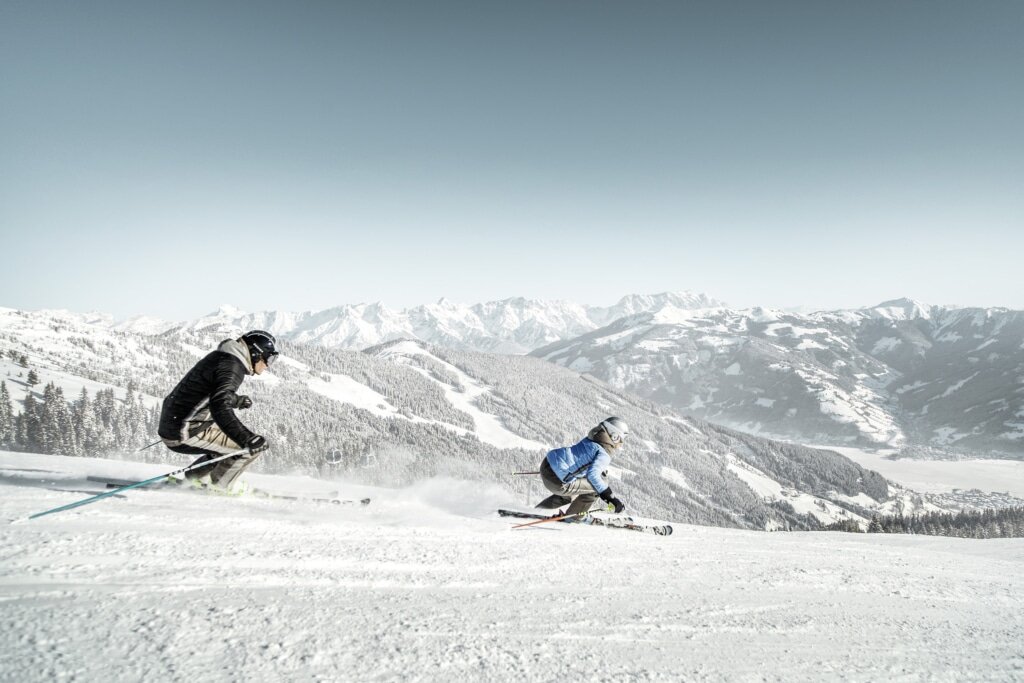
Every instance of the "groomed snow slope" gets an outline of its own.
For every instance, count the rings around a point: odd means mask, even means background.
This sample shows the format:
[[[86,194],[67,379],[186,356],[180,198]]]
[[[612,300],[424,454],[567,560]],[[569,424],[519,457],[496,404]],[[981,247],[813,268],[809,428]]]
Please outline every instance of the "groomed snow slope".
[[[939,538],[828,533],[763,533],[677,525],[673,537],[567,525],[516,531],[491,511],[514,502],[500,489],[450,480],[425,482],[405,490],[371,490],[295,477],[252,476],[266,488],[313,491],[340,488],[345,495],[373,495],[369,508],[213,496],[189,491],[135,491],[82,508],[12,525],[8,521],[81,498],[84,494],[58,490],[96,488],[83,479],[86,473],[150,476],[177,467],[0,452],[0,679],[5,681],[94,680],[431,680],[496,681],[653,680],[993,680],[1024,680],[1024,539],[978,541]]]

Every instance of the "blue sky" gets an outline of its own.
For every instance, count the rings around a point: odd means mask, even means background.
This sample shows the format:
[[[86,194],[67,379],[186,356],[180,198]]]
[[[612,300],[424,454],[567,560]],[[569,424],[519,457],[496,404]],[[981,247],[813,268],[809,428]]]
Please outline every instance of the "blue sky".
[[[6,257],[0,272],[0,306],[193,317],[229,302],[246,309],[308,310],[368,300],[402,308],[446,297],[466,303],[517,296],[608,304],[624,294],[690,289],[742,306],[852,308],[906,295],[928,302],[1024,307],[1024,40],[1024,2],[546,2],[343,2],[3,3],[0,9],[0,222]]]

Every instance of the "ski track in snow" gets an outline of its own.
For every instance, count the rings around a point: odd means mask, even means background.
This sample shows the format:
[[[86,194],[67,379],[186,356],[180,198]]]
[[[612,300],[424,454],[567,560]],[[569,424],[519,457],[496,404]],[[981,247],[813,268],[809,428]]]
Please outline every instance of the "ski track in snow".
[[[368,508],[205,495],[187,491],[136,491],[75,510],[17,524],[7,521],[84,497],[51,488],[98,488],[84,481],[85,473],[152,476],[172,466],[3,453],[0,464],[0,681],[281,680],[435,681],[720,680],[817,681],[1024,680],[1024,539],[979,541],[943,538],[825,533],[765,533],[679,525],[671,538],[569,525],[517,531],[492,511],[516,503],[497,487],[460,481],[427,481],[403,490],[367,489],[295,477],[252,475],[261,487],[292,490],[341,488],[344,495],[375,497]]]

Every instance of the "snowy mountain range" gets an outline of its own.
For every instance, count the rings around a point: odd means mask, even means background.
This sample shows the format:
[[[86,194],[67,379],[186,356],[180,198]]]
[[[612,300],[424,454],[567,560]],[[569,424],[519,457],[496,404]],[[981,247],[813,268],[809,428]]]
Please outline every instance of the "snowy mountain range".
[[[229,306],[191,322],[170,324],[143,317],[118,324],[114,329],[147,333],[187,330],[270,329],[287,340],[332,348],[359,349],[398,339],[412,339],[455,350],[497,353],[528,353],[596,377],[687,414],[758,434],[810,443],[893,447],[913,454],[946,457],[953,453],[1024,457],[1024,312],[995,308],[963,308],[932,306],[908,299],[892,300],[867,309],[796,313],[764,308],[732,309],[706,295],[684,292],[626,296],[613,306],[604,307],[517,298],[468,306],[445,301],[397,312],[379,304],[360,304],[297,314],[278,312],[245,313]]]
[[[380,485],[400,485],[434,476],[495,483],[536,502],[543,494],[533,477],[513,476],[512,472],[534,470],[547,448],[577,442],[594,423],[611,413],[627,419],[633,431],[629,450],[616,459],[610,474],[613,488],[636,513],[677,521],[748,528],[807,528],[847,520],[863,523],[875,512],[935,508],[926,498],[904,490],[837,454],[751,436],[691,418],[612,387],[599,380],[529,356],[458,351],[401,339],[358,351],[284,342],[284,358],[268,374],[247,380],[243,389],[256,403],[242,418],[272,443],[272,454],[261,461],[259,471],[331,474]],[[7,359],[22,357],[2,377],[19,410],[30,390],[39,399],[41,386],[28,387],[24,372],[37,369],[43,382],[61,383],[70,399],[80,387],[129,387],[154,401],[162,397],[183,373],[222,338],[221,329],[181,329],[155,336],[116,330],[88,316],[49,312],[24,313],[3,308],[0,312],[0,350]],[[139,455],[170,464],[177,456],[156,448]],[[145,442],[122,444],[121,454],[143,446]]]
[[[211,314],[192,321],[172,323],[148,317],[133,318],[116,325],[117,330],[153,334],[178,329],[202,330],[211,328],[228,330],[269,329],[280,338],[299,343],[318,344],[329,348],[360,349],[398,339],[413,339],[452,349],[510,354],[527,353],[546,344],[579,336],[624,317],[661,309],[667,306],[683,309],[696,309],[723,305],[703,294],[682,292],[626,296],[612,306],[593,306],[561,301],[545,301],[517,298],[471,305],[457,304],[446,300],[405,310],[393,310],[380,303],[345,305],[320,311],[295,313],[276,311],[248,313],[226,305]]]
[[[532,352],[536,356],[603,379],[611,384],[692,415],[752,432],[811,443],[853,443],[914,449],[923,447],[1018,457],[1024,454],[1024,312],[1001,309],[931,307],[906,299],[887,302],[873,308],[802,315],[763,308],[686,310],[671,306],[621,319],[577,338],[557,342]]]

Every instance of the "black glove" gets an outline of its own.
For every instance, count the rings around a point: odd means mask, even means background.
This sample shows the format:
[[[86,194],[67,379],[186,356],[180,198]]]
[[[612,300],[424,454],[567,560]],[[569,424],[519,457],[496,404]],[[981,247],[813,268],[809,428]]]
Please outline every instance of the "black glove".
[[[256,455],[269,449],[269,445],[264,437],[259,435],[254,435],[247,441],[246,446],[249,449],[250,455]]]
[[[253,403],[250,397],[243,395],[237,395],[235,404],[235,408],[241,410],[247,409],[251,407]]]
[[[599,494],[600,498],[611,505],[612,505],[616,514],[623,512],[625,507],[621,500],[614,496],[610,487]]]

